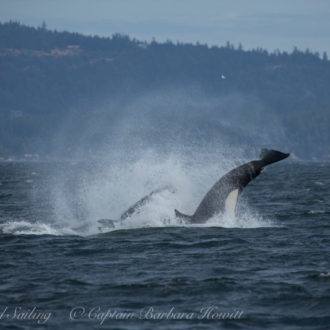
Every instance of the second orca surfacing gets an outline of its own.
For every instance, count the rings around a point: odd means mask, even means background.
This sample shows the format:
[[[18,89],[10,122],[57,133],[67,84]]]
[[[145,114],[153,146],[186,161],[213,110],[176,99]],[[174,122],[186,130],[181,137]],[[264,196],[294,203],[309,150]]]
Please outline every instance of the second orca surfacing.
[[[187,223],[197,224],[204,223],[215,215],[226,213],[234,217],[236,208],[237,198],[247,184],[261,173],[262,173],[266,166],[279,161],[288,157],[290,154],[274,150],[262,149],[260,156],[260,160],[254,160],[244,164],[232,170],[219,179],[208,192],[202,200],[194,214],[190,216],[183,214],[177,210],[175,210],[176,217]]]

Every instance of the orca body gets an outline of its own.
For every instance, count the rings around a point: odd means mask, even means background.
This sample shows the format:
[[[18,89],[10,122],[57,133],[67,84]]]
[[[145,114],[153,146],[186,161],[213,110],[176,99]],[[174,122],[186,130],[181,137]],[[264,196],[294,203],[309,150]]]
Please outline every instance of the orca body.
[[[153,196],[166,190],[170,191],[170,192],[174,193],[174,189],[173,188],[168,186],[164,186],[164,187],[154,190],[150,193],[139,200],[133,205],[126,210],[120,217],[118,220],[102,219],[98,220],[98,224],[99,223],[104,227],[100,227],[98,228],[102,231],[103,229],[110,228],[114,228],[116,223],[117,224],[118,224],[125,220],[134,214],[136,214],[140,213],[142,207],[148,203],[151,199]]]
[[[260,160],[254,160],[238,167],[232,170],[219,179],[207,193],[199,205],[194,214],[190,216],[183,214],[177,210],[175,210],[175,215],[180,219],[188,223],[197,224],[204,223],[215,215],[226,213],[225,212],[232,216],[235,216],[236,203],[239,195],[247,184],[256,177],[264,170],[266,166],[279,161],[288,157],[290,154],[281,152],[274,150],[262,149],[260,156]]]

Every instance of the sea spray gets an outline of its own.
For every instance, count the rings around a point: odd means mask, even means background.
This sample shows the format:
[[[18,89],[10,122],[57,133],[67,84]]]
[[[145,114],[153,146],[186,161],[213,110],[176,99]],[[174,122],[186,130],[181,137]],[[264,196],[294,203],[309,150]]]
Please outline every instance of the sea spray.
[[[54,220],[54,225],[60,228],[68,228],[82,235],[97,234],[99,229],[98,219],[107,219],[118,220],[123,212],[144,196],[154,190],[164,186],[173,187],[175,191],[166,190],[156,194],[136,213],[132,215],[124,221],[115,223],[115,227],[110,230],[150,227],[179,226],[187,226],[182,221],[174,216],[174,209],[179,209],[188,214],[192,214],[205,194],[215,182],[230,169],[245,161],[238,157],[229,158],[224,151],[215,154],[205,153],[197,153],[192,157],[173,153],[165,155],[149,150],[134,159],[127,160],[123,159],[99,162],[78,162],[68,165],[65,170],[58,170],[50,183],[50,190]],[[243,210],[241,207],[236,217],[231,218],[226,215],[216,216],[202,226],[238,227],[245,228],[270,225],[262,217],[245,205]]]

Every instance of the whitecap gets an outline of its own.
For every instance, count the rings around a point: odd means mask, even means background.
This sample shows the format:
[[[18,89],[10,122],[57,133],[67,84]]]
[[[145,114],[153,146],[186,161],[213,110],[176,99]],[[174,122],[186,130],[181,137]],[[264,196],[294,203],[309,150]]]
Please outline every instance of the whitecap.
[[[27,221],[21,220],[23,221],[8,221],[0,224],[0,231],[5,234],[22,235],[57,235],[55,236],[64,235],[69,235],[78,234],[68,228],[57,229],[50,225],[45,223],[37,222],[32,223]]]
[[[325,184],[322,182],[317,181],[313,183],[317,184],[316,185],[322,186]]]
[[[320,275],[318,276],[323,277],[330,277],[330,272],[326,272],[328,273],[320,273]]]
[[[321,214],[325,213],[325,210],[310,210],[309,209],[308,214]]]

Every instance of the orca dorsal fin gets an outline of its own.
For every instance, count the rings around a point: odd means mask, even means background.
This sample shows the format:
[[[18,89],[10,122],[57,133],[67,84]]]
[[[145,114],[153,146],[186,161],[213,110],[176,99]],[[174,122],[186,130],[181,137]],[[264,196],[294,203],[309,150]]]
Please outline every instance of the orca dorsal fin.
[[[180,212],[176,209],[175,208],[175,213],[176,217],[190,223],[192,221],[192,217],[188,215],[186,215]]]
[[[112,228],[116,227],[115,226],[116,221],[117,223],[119,222],[115,220],[105,219],[101,219],[96,222],[100,223],[103,227],[104,226]]]

